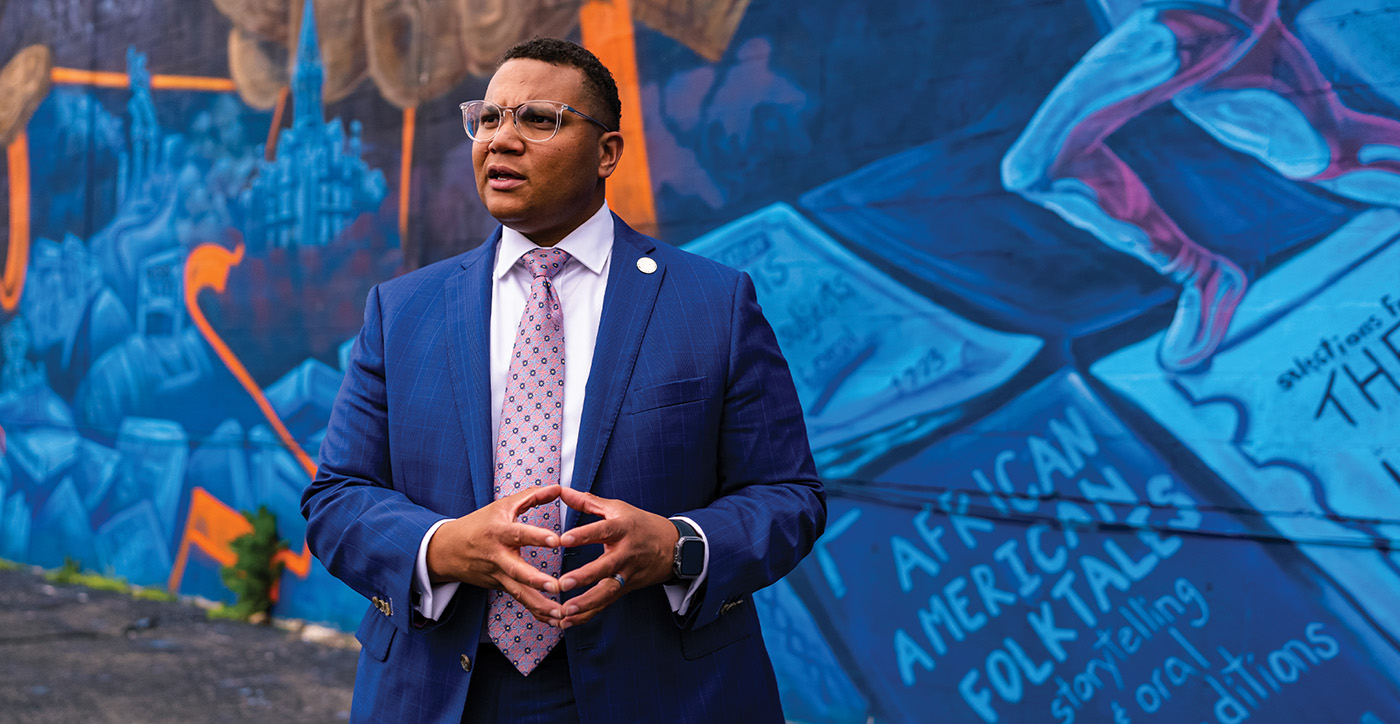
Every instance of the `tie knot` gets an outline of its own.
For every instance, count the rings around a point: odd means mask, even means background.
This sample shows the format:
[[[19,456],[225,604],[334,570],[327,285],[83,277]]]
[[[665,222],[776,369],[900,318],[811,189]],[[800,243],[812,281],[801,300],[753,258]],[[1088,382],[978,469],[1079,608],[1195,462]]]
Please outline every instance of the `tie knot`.
[[[527,251],[523,257],[530,271],[535,278],[544,277],[551,280],[571,257],[566,251],[554,248],[541,248]]]

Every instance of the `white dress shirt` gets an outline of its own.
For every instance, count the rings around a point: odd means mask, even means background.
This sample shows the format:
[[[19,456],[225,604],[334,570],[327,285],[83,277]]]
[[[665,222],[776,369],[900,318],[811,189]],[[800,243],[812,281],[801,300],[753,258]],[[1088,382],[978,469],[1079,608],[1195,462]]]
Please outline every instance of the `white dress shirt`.
[[[600,210],[553,247],[568,252],[571,258],[552,280],[563,315],[564,347],[564,401],[562,417],[561,485],[571,486],[585,389],[592,364],[613,249],[614,221],[606,202]],[[520,319],[529,298],[532,276],[526,265],[519,263],[525,253],[539,247],[516,230],[504,227],[493,267],[489,338],[492,441],[496,439],[505,392],[505,382]],[[448,521],[444,518],[429,529],[422,540],[417,557],[415,581],[419,596],[416,608],[427,619],[438,620],[458,588],[459,582],[431,584],[425,560],[429,541],[438,528]],[[707,541],[701,576],[687,585],[664,585],[672,610],[684,616],[692,597],[707,575],[709,554]],[[705,539],[702,529],[686,517],[701,538]],[[566,508],[560,500],[561,522]]]

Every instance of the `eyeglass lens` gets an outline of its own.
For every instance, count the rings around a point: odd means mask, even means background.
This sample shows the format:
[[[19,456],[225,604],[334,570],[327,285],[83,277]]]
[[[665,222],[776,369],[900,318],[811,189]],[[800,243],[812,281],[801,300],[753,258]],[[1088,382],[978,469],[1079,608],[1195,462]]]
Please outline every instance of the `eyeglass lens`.
[[[518,133],[527,140],[542,141],[551,139],[559,128],[562,112],[560,108],[544,102],[528,102],[514,109],[507,109],[488,102],[474,102],[464,107],[464,127],[469,136],[478,142],[492,139],[502,123],[504,114],[511,113]]]

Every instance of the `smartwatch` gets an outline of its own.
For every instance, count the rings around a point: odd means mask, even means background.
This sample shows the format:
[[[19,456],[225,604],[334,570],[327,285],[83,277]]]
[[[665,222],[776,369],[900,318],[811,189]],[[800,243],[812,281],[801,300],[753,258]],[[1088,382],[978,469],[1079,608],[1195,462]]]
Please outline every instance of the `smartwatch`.
[[[671,518],[670,520],[676,528],[679,536],[673,554],[672,583],[691,581],[699,577],[704,568],[705,545],[703,540],[692,525],[683,519]]]

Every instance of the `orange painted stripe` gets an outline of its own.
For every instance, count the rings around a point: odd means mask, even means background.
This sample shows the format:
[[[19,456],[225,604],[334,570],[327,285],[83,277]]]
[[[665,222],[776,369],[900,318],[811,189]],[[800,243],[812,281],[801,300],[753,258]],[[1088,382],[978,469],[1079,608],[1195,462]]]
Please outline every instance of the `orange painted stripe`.
[[[285,570],[303,579],[307,578],[310,572],[312,557],[309,547],[303,540],[301,553],[297,554],[287,550],[282,550],[275,554],[272,560],[273,564],[280,562],[284,565]],[[269,597],[274,604],[280,599],[281,578],[280,577],[273,582]]]
[[[166,588],[173,593],[178,593],[191,549],[196,548],[207,554],[222,566],[232,566],[238,558],[231,548],[232,540],[251,531],[253,527],[242,514],[220,501],[201,487],[194,487],[191,492],[191,498],[186,524],[176,558]]]
[[[289,95],[289,88],[284,86],[280,89],[268,135],[265,145],[265,160],[270,161],[275,160],[277,144],[281,125]]]
[[[51,71],[51,82],[58,84],[85,85],[103,87],[124,88],[129,87],[129,79],[127,74],[118,72],[97,71],[60,67],[54,67]]]
[[[274,557],[274,562],[280,561],[285,565],[287,570],[304,579],[309,575],[312,557],[309,547],[303,541],[301,553],[293,553],[289,550],[279,551]]]
[[[416,107],[404,108],[402,129],[399,210],[399,224],[400,246],[404,245],[407,239],[411,192],[411,176],[413,156],[416,114]]]
[[[620,126],[625,139],[623,159],[608,182],[608,205],[630,224],[646,233],[654,234],[656,230],[656,215],[641,107],[639,73],[636,55],[634,27],[629,0],[587,0],[579,11],[583,44],[599,58],[611,71],[617,84],[623,111]]]
[[[297,458],[310,478],[316,475],[316,465],[297,442],[278,415],[261,389],[243,364],[214,330],[198,305],[198,293],[207,287],[220,293],[224,291],[230,269],[242,262],[245,248],[241,242],[233,252],[217,244],[203,244],[191,251],[186,261],[185,274],[185,301],[188,312],[199,330],[224,364],[251,396],[287,450]]]
[[[237,555],[231,547],[235,539],[252,531],[252,525],[240,512],[227,505],[201,487],[194,487],[192,491],[187,521],[174,565],[167,583],[167,591],[178,593],[191,550],[198,549],[215,560],[220,566],[227,567],[237,564]],[[301,554],[295,554],[288,550],[279,551],[273,558],[273,563],[282,562],[288,571],[304,579],[309,575],[312,555],[303,541]],[[275,603],[280,592],[280,581],[274,583],[272,598]]]
[[[226,78],[176,75],[152,75],[151,80],[151,86],[153,90],[187,90],[217,92],[232,92],[236,90],[232,79]]]
[[[315,463],[297,442],[271,405],[265,394],[243,364],[214,330],[198,305],[198,293],[207,288],[222,293],[226,287],[229,271],[243,260],[245,248],[241,243],[232,252],[217,244],[204,244],[191,251],[186,261],[185,274],[185,304],[192,320],[220,359],[254,400],[286,449],[293,454],[310,478],[314,478],[317,470]],[[309,574],[311,563],[311,552],[303,539],[300,553],[280,552],[273,559],[282,561],[290,572],[302,578]]]
[[[7,159],[9,179],[9,209],[10,223],[8,249],[3,275],[0,279],[0,308],[12,313],[17,307],[23,292],[29,259],[30,237],[30,173],[27,134],[22,130],[7,148]]]
[[[128,88],[130,83],[127,73],[108,71],[98,71],[61,67],[54,67],[51,71],[51,81],[56,84],[81,85],[116,88]],[[235,90],[233,81],[227,78],[176,75],[152,75],[151,86],[153,90],[187,90],[217,92],[231,92]]]

